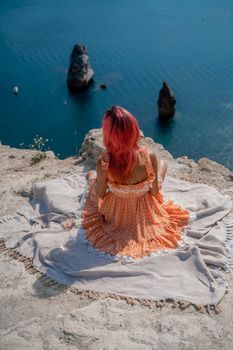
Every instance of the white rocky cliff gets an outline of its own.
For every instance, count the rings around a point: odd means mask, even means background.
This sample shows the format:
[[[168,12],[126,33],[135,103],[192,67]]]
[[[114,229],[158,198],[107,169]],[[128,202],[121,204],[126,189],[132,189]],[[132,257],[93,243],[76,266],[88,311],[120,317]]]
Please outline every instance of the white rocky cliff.
[[[124,300],[113,300],[108,298],[96,300],[89,299],[82,295],[77,295],[64,288],[58,292],[51,286],[47,286],[26,271],[23,264],[0,253],[0,349],[8,350],[29,349],[63,350],[86,349],[118,349],[122,347],[126,349],[146,350],[157,349],[163,350],[194,349],[231,349],[233,345],[233,336],[232,332],[233,322],[232,316],[233,310],[233,279],[231,275],[229,286],[229,292],[221,303],[222,312],[218,314],[197,312],[192,306],[184,310],[167,305],[165,307],[152,309],[138,304],[128,305]],[[93,129],[87,134],[77,157],[70,157],[64,160],[57,159],[52,152],[48,152],[47,157],[32,166],[30,161],[36,151],[18,149],[0,145],[0,216],[11,214],[32,196],[34,184],[39,181],[56,177],[76,171],[81,172],[94,168],[96,160],[103,149],[101,129]],[[151,138],[145,137],[141,133],[141,144],[156,152],[157,156],[168,161],[168,171],[169,175],[190,181],[205,183],[214,187],[222,193],[229,194],[233,200],[233,174],[229,169],[206,158],[200,159],[196,162],[185,156],[176,159],[161,145],[154,142]]]

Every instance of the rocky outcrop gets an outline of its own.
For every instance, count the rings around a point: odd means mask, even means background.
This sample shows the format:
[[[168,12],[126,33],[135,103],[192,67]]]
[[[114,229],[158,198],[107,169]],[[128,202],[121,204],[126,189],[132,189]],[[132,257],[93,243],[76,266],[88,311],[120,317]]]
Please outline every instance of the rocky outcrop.
[[[14,211],[27,201],[29,197],[33,194],[33,187],[35,183],[60,176],[69,173],[74,162],[73,156],[62,160],[57,158],[52,151],[46,151],[46,158],[36,164],[32,165],[31,160],[37,153],[37,151],[13,148],[5,145],[0,145],[0,160],[1,164],[0,171],[0,217]]]
[[[211,314],[204,314],[196,311],[191,307],[184,310],[178,305],[174,307],[168,304],[162,308],[151,309],[147,306],[128,304],[124,301],[105,298],[93,301],[83,294],[74,294],[64,288],[50,285],[46,279],[42,280],[25,270],[23,264],[0,253],[0,316],[1,320],[0,333],[0,348],[16,350],[21,349],[54,349],[71,350],[75,348],[100,350],[104,348],[109,349],[109,338],[114,348],[140,349],[144,350],[155,348],[155,344],[162,344],[161,350],[166,349],[184,349],[191,350],[195,348],[202,350],[206,348],[207,343],[212,350],[232,349],[233,339],[232,329],[233,325],[233,279],[229,277],[229,293],[224,297],[220,307],[223,312],[219,315]],[[58,159],[50,152],[44,160],[32,166],[30,159],[35,155],[36,151],[12,148],[8,146],[0,145],[0,216],[11,214],[25,202],[33,191],[33,186],[35,182],[57,177],[70,172],[86,171],[90,168],[94,168],[98,155],[104,150],[101,129],[93,129],[86,135],[78,157],[72,157],[62,160]],[[168,164],[169,175],[190,181],[209,184],[225,194],[229,194],[233,200],[233,173],[225,167],[206,158],[202,158],[196,162],[186,156],[175,159],[162,145],[155,143],[153,139],[146,137],[141,133],[140,143],[156,153],[160,157],[167,160]],[[193,325],[187,328],[187,324]]]
[[[86,135],[82,144],[77,162],[82,162],[84,161],[91,166],[94,166],[99,156],[104,150],[102,131],[101,129],[91,129]],[[153,139],[149,137],[145,137],[142,131],[140,131],[140,146],[146,146],[151,152],[155,151],[158,157],[165,159],[171,164],[175,165],[175,161],[171,154],[166,150],[164,148],[162,144],[155,143]]]
[[[175,113],[175,107],[176,101],[172,91],[166,82],[163,82],[163,85],[159,93],[159,98],[157,103],[158,105],[158,109],[159,117],[163,118],[167,118],[172,117]]]
[[[72,90],[78,90],[86,88],[89,85],[93,78],[94,74],[94,72],[89,62],[88,52],[86,47],[85,46],[81,44],[76,44],[78,45],[75,45],[72,51],[70,58],[70,64],[67,77],[67,81],[68,87]]]
[[[204,183],[214,187],[224,194],[229,194],[233,198],[233,172],[224,166],[206,158],[200,158],[197,162],[185,156],[180,157],[175,159],[161,144],[155,143],[153,139],[149,137],[145,137],[141,130],[140,145],[148,148],[150,152],[155,152],[159,159],[165,159],[168,164],[168,175],[196,183]],[[76,164],[84,164],[86,169],[87,170],[95,168],[95,165],[99,156],[104,150],[102,135],[102,129],[91,129],[86,135],[83,142],[76,161]]]
[[[0,145],[0,160],[1,164],[0,171],[0,196],[1,200],[0,211],[0,216],[17,209],[22,203],[26,202],[33,192],[33,187],[36,182],[66,174],[72,171],[87,171],[95,168],[96,163],[99,156],[104,150],[102,134],[102,129],[92,129],[86,134],[78,155],[75,157],[70,157],[63,160],[56,158],[52,152],[47,152],[47,157],[35,165],[31,165],[31,159],[36,153],[36,151],[12,148],[8,146]],[[168,174],[172,176],[192,182],[196,182],[205,183],[214,187],[224,194],[228,194],[233,198],[233,172],[222,165],[210,160],[206,158],[201,158],[196,162],[186,156],[175,159],[161,144],[155,143],[153,139],[149,137],[145,137],[141,130],[140,137],[140,142],[141,146],[146,146],[151,152],[155,152],[158,158],[167,160],[168,166]]]
[[[168,175],[196,183],[204,183],[214,187],[223,193],[227,193],[233,197],[233,172],[224,166],[206,158],[200,158],[197,162],[185,156],[180,157],[175,159],[161,144],[155,143],[153,139],[149,137],[145,137],[141,130],[140,137],[140,145],[148,148],[150,152],[155,152],[159,159],[165,159],[168,164]],[[86,134],[75,163],[78,165],[84,164],[86,169],[87,170],[95,168],[95,165],[99,156],[104,150],[104,148],[101,129],[92,129]]]

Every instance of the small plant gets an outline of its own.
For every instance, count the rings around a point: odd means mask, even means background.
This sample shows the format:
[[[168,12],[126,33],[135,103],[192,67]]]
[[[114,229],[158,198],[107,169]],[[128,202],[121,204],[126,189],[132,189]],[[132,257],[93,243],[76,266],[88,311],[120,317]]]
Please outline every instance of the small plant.
[[[50,149],[47,147],[47,143],[50,141],[48,139],[44,139],[38,135],[36,135],[34,139],[34,144],[29,144],[31,145],[27,146],[23,143],[20,144],[21,149],[22,148],[26,148],[32,150],[37,151],[35,155],[31,157],[31,165],[38,163],[43,160],[47,157],[46,151]],[[51,140],[52,142],[52,139]]]
[[[31,159],[31,163],[32,165],[38,163],[43,160],[47,157],[47,154],[45,152],[47,149],[48,151],[47,144],[49,140],[48,139],[44,139],[38,135],[36,135],[34,139],[34,144],[30,144],[29,147],[30,149],[38,151],[37,152]]]
[[[37,151],[36,155],[31,158],[31,163],[32,165],[38,163],[42,160],[44,160],[47,156],[48,155],[44,152],[40,152],[42,151],[38,152]]]

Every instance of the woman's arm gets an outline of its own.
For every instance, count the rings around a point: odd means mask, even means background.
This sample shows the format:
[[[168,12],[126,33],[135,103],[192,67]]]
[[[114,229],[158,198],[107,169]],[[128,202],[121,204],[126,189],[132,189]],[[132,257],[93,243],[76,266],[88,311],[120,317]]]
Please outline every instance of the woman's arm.
[[[153,168],[155,175],[155,179],[152,184],[152,187],[150,189],[150,193],[154,196],[156,196],[157,195],[159,191],[158,176],[158,163],[157,158],[155,154],[156,153],[150,153],[150,157]]]
[[[101,156],[100,156],[97,162],[96,168],[97,176],[96,189],[96,193],[98,197],[102,198],[105,196],[107,188],[107,163],[106,159],[103,155]]]

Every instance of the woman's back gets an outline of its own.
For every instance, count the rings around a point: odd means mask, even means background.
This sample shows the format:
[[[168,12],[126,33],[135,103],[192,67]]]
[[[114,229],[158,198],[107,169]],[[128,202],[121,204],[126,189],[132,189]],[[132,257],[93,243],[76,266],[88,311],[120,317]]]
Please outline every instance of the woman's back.
[[[148,149],[144,147],[136,150],[136,159],[132,169],[129,176],[126,180],[118,179],[114,178],[111,173],[107,171],[107,186],[110,191],[119,193],[119,189],[122,192],[134,192],[136,195],[137,189],[140,193],[145,192],[149,192],[153,195],[159,194],[158,193],[157,165],[157,161],[155,155],[151,154],[150,156]],[[109,168],[106,164],[106,170]]]
[[[108,190],[105,196],[100,200],[95,193],[95,187],[93,182],[83,209],[83,226],[86,231],[87,238],[95,247],[101,250],[114,255],[119,254],[135,258],[139,258],[149,254],[150,252],[166,248],[174,248],[181,237],[181,228],[187,222],[188,216],[187,211],[183,210],[172,203],[164,204],[161,192],[157,197],[152,196],[149,190],[155,178],[155,175],[150,158],[149,152],[145,148],[138,150],[138,156],[135,163],[130,181],[126,183],[119,183],[112,179],[108,179]]]
[[[103,139],[107,152],[98,160],[96,169],[97,177],[91,180],[88,195],[83,210],[83,219],[82,223],[89,241],[95,247],[103,251],[114,255],[118,254],[138,258],[147,255],[151,252],[166,248],[174,248],[180,239],[182,226],[188,221],[188,212],[183,210],[172,203],[163,203],[163,198],[158,186],[157,163],[156,156],[151,157],[147,149],[139,147],[139,127],[135,118],[126,110],[120,107],[114,106],[107,111],[103,120]]]
[[[115,178],[109,173],[108,174],[108,179],[112,182],[119,184],[126,185],[130,185],[137,184],[146,180],[147,180],[148,176],[147,167],[146,169],[145,162],[142,152],[146,152],[144,150],[140,148],[139,150],[135,151],[136,155],[136,159],[135,163],[132,168],[129,176],[125,179],[124,180]]]

